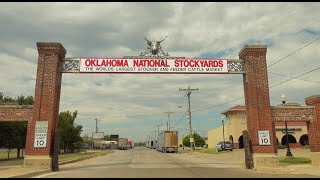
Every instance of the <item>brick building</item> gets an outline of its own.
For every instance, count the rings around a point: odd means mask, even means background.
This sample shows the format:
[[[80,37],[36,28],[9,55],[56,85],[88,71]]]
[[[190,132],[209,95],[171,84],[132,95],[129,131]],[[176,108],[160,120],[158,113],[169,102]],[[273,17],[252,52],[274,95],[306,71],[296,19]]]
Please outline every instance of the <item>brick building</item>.
[[[226,119],[224,122],[224,126],[225,140],[228,141],[232,141],[234,144],[234,148],[243,148],[243,144],[242,131],[247,130],[246,111],[246,107],[241,105],[237,105],[221,113],[225,115]],[[309,145],[308,138],[307,125],[305,121],[292,121],[287,123],[289,138],[290,147],[295,148],[300,148],[305,145]],[[208,132],[208,148],[214,148],[217,143],[223,140],[223,129],[222,125],[209,131]],[[277,143],[279,144],[286,145],[286,141],[285,122],[274,122],[276,133]],[[297,103],[287,103],[284,105],[279,105],[277,106],[296,107],[303,107]]]

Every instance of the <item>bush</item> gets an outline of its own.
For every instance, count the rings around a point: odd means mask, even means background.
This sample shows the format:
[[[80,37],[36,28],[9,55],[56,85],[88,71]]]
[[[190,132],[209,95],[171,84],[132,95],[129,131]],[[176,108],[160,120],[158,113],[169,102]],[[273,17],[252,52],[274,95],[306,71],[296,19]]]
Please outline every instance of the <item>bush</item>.
[[[276,147],[279,149],[285,149],[287,147],[280,144]]]

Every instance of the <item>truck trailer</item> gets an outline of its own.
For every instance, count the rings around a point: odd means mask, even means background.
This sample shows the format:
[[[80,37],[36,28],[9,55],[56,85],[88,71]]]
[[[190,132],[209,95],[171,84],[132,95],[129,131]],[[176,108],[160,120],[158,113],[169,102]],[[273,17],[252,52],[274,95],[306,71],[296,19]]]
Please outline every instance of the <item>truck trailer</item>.
[[[158,140],[157,151],[166,152],[173,152],[177,153],[178,151],[178,131],[169,131],[168,130],[161,132],[158,136]]]
[[[119,138],[119,140],[118,145],[119,149],[123,150],[127,150],[128,139],[126,138]]]

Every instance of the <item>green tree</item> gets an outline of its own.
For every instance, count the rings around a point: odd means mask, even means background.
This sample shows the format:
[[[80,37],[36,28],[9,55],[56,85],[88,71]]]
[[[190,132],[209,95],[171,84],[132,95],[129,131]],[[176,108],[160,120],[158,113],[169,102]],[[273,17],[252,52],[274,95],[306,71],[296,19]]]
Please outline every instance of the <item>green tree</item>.
[[[204,138],[202,138],[199,134],[195,133],[194,132],[193,136],[196,147],[203,147],[205,145],[205,141]],[[183,141],[183,145],[189,147],[190,147],[190,135],[186,135],[188,136],[184,137]]]
[[[83,144],[83,140],[80,135],[83,127],[81,125],[77,125],[74,123],[78,113],[77,110],[73,112],[68,111],[60,112],[59,117],[59,123],[60,143],[60,149],[64,152],[70,152],[72,153],[76,151],[81,149]]]
[[[16,100],[16,102],[20,105],[33,105],[34,101],[34,100],[33,96],[29,96],[25,97],[22,95],[20,96],[18,96]]]
[[[4,102],[3,101],[4,96],[3,92],[0,92],[0,103]]]
[[[103,139],[105,141],[110,141],[111,139],[109,135],[105,135]]]
[[[86,149],[93,147],[94,142],[92,138],[91,138],[87,135],[86,135],[82,138],[83,140],[83,148],[87,148]]]
[[[10,149],[17,149],[17,157],[20,157],[20,151],[21,149],[25,149],[26,140],[27,128],[27,122],[1,122],[0,125],[0,148],[4,148],[9,150],[10,152]]]

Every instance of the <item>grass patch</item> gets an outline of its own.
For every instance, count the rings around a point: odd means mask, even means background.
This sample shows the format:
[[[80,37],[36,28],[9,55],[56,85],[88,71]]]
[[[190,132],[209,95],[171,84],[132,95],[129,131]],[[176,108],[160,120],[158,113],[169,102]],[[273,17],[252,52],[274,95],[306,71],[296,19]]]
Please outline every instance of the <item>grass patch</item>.
[[[304,164],[311,163],[311,159],[310,158],[300,157],[289,158],[285,157],[281,157],[280,159],[279,157],[279,162],[288,163]]]
[[[112,151],[107,150],[103,150],[101,151],[97,151],[85,152],[79,153],[63,154],[59,154],[59,161],[64,161],[75,160],[84,158],[93,156],[98,155],[103,155],[108,154],[114,152]]]
[[[216,149],[214,148],[208,148],[210,149],[196,150],[196,152],[211,154],[220,154],[220,152],[216,152]]]
[[[8,158],[8,150],[6,149],[1,149],[0,152],[0,160],[7,160]],[[17,157],[17,149],[11,149],[9,153],[9,159],[16,159]],[[25,154],[22,154],[22,150],[20,150],[20,157],[21,157]],[[23,153],[25,152],[24,150]]]
[[[303,146],[302,145],[302,149],[309,149],[309,146],[307,145]]]

